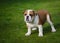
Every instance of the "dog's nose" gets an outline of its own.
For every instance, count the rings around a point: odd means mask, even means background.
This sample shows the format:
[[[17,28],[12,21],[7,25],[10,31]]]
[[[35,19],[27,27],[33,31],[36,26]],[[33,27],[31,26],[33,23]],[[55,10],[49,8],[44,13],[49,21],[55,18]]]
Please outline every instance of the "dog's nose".
[[[27,16],[26,20],[29,21],[29,16]]]

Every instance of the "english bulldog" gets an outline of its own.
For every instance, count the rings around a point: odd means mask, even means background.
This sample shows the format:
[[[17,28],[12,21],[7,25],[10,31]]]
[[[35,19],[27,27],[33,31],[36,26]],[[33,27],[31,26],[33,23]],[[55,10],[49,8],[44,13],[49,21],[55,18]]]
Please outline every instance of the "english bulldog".
[[[52,33],[53,32],[56,32],[56,30],[51,20],[51,17],[49,12],[45,10],[33,11],[35,10],[25,10],[24,13],[24,20],[26,23],[28,30],[26,34],[24,35],[27,36],[31,35],[31,30],[36,30],[38,27],[38,33],[39,31],[38,35],[39,37],[43,37],[43,26],[42,28],[43,25],[46,21],[50,24],[51,28]]]

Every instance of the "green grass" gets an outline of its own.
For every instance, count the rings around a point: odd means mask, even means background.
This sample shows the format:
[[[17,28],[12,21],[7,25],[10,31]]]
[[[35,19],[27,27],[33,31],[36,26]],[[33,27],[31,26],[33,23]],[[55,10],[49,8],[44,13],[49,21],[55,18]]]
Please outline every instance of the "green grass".
[[[1,1],[0,2],[0,43],[60,43],[60,0],[32,0],[34,1],[30,0],[28,1],[26,0],[10,0],[12,1],[6,0],[5,1],[3,0]],[[32,32],[31,36],[27,37],[25,35],[26,31],[27,33],[27,28],[25,22],[24,23],[24,18],[23,14],[24,10],[26,10],[27,9],[34,9],[35,10],[44,9],[48,10],[51,14],[53,22],[57,31],[58,32],[52,33],[51,30],[50,25],[46,23],[45,25],[44,23],[44,36],[42,37],[38,37],[38,31],[32,31]]]

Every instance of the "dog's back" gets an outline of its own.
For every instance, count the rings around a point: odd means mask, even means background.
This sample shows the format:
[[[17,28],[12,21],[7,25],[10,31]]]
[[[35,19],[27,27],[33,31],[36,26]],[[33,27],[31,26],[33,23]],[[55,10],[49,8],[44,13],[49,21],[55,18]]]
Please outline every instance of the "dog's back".
[[[49,14],[48,11],[44,10],[40,10],[37,12],[39,16],[39,24],[42,24],[43,25],[47,19],[46,16],[47,18],[47,14]]]

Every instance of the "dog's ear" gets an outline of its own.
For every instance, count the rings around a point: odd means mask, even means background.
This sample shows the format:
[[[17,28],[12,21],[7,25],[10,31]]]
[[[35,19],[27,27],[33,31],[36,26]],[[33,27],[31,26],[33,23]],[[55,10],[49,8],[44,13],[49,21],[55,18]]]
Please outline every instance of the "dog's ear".
[[[37,15],[37,12],[35,11],[33,11],[34,15]]]
[[[37,13],[37,12],[33,10],[33,14],[36,15]]]
[[[24,10],[23,13],[24,14],[26,10]]]
[[[36,15],[39,13],[35,12],[35,16]]]
[[[24,9],[23,11],[23,15],[25,13],[26,9]]]

